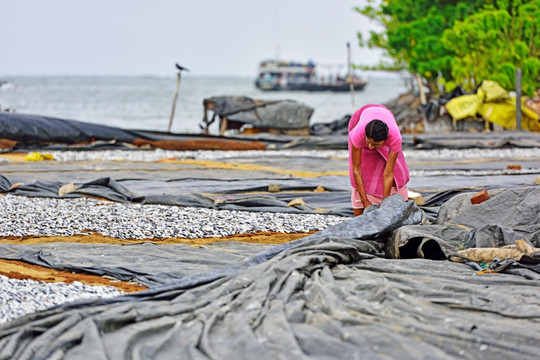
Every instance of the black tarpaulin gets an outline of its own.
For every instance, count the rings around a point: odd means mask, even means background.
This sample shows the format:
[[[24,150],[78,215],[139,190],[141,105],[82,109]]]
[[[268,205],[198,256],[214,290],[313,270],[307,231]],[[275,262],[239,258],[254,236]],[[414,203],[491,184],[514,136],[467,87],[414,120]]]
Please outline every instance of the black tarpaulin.
[[[44,116],[13,113],[4,113],[0,112],[0,138],[14,140],[24,144],[49,143],[54,142],[70,144],[95,140],[116,140],[120,142],[131,142],[139,137],[134,133],[127,130],[123,130],[118,128],[72,120],[68,120]]]
[[[90,196],[120,202],[132,202],[144,204],[159,204],[232,210],[301,213],[322,213],[341,216],[354,216],[350,204],[350,184],[347,176],[323,176],[312,178],[258,178],[229,179],[201,178],[189,178],[162,180],[158,179],[125,179],[99,178],[86,181],[77,181],[70,179],[49,181],[44,180],[21,182],[20,175],[16,177],[0,175],[0,193],[9,193],[14,195],[44,197],[69,198]],[[465,181],[471,186],[483,186],[489,189],[512,186],[519,187],[534,179],[535,174],[520,175],[474,176],[465,178],[461,176],[416,176],[411,179],[408,189],[423,189],[443,185],[438,183],[444,179],[444,185],[450,187],[440,192],[430,191],[422,190],[426,197],[426,204],[422,207],[431,221],[435,220],[441,204],[457,194],[474,192],[478,189],[458,187]],[[60,196],[59,189],[67,183],[73,183],[77,190]],[[290,202],[301,197],[305,205],[288,206]],[[279,192],[269,192],[269,186],[279,186]],[[313,191],[319,187],[324,188],[322,192]],[[55,175],[47,177],[56,179],[60,176]],[[206,170],[214,176],[212,170]]]
[[[205,103],[210,102],[214,104],[214,111],[218,116],[227,117],[228,121],[233,121],[245,124],[250,124],[256,127],[261,128],[291,129],[308,128],[310,118],[313,112],[312,108],[293,100],[279,100],[269,101],[252,99],[247,97],[235,96],[222,96],[218,97],[212,97],[204,100]]]
[[[124,181],[108,178],[100,178],[86,182],[73,182],[76,190],[59,196],[59,190],[67,182],[53,181],[36,181],[15,186],[18,181],[0,174],[0,193],[8,193],[21,196],[63,198],[72,198],[92,196],[118,202],[131,202],[145,204],[155,204],[172,205],[186,207],[200,207],[227,210],[260,211],[294,213],[321,213],[342,216],[352,216],[352,210],[349,205],[350,199],[350,190],[340,190],[331,184],[335,184],[335,176],[324,179],[309,178],[305,179],[266,179],[238,180],[186,179],[182,181],[141,180],[128,179]],[[276,183],[281,186],[281,191],[294,191],[279,193],[268,193],[268,186]],[[304,205],[293,206],[288,204],[299,197],[303,199]],[[311,192],[318,186],[325,186],[326,192]],[[204,191],[219,191],[219,194],[205,194]],[[267,191],[260,194],[249,194],[254,191]]]
[[[159,245],[147,242],[135,244],[131,243],[119,245],[97,243],[93,244],[68,243],[64,242],[22,246],[13,244],[0,244],[0,258],[24,261],[28,263],[54,269],[103,276],[105,275],[123,281],[134,281],[142,285],[150,287],[162,284],[169,284],[184,278],[200,274],[229,265],[240,262],[246,258],[273,245],[251,244],[230,241],[198,246],[192,246],[185,244],[165,244]]]
[[[540,186],[534,185],[488,190],[489,199],[479,204],[471,204],[471,198],[477,192],[468,192],[455,195],[441,206],[435,222],[427,226],[404,226],[396,231],[393,242],[397,247],[394,255],[406,258],[415,257],[423,257],[433,259],[444,259],[462,249],[475,248],[497,248],[507,245],[515,244],[516,240],[523,239],[533,247],[540,248]],[[538,277],[531,273],[529,276]]]
[[[535,359],[538,354],[540,309],[536,283],[503,273],[479,277],[468,265],[424,259],[394,260],[378,258],[385,235],[407,223],[418,223],[423,217],[413,204],[396,195],[388,198],[378,207],[369,208],[364,215],[303,239],[274,247],[223,268],[192,276],[136,294],[117,298],[67,304],[18,319],[0,327],[0,359],[44,359],[48,358],[87,359],[90,353],[93,359],[169,359],[179,357],[187,359],[274,359],[278,358],[323,359],[376,359],[389,358],[412,359],[449,359],[508,358]]]
[[[16,150],[28,149],[87,150],[114,148],[132,148],[125,144],[139,138],[149,140],[179,140],[230,139],[249,142],[255,140],[274,146],[278,149],[325,149],[346,150],[348,145],[346,132],[342,130],[332,134],[317,131],[308,136],[288,136],[265,133],[225,137],[197,134],[180,134],[143,130],[126,130],[119,128],[73,120],[27,114],[0,112],[0,138],[17,141]],[[295,129],[309,127],[309,119],[314,109],[292,101],[263,101],[256,103],[248,98],[249,101],[232,101],[226,97],[219,97],[223,102],[218,101],[216,112],[228,116],[229,120],[251,124],[258,127],[270,127],[288,129]],[[462,132],[456,133],[447,133],[403,134],[403,141],[402,145],[404,149],[458,149],[481,148],[487,149],[504,148],[527,148],[540,147],[540,134],[522,131],[506,131],[487,134]],[[318,128],[329,128],[332,124],[313,124]],[[346,124],[344,119],[340,119],[340,125]],[[90,143],[85,145],[76,143]]]
[[[177,134],[146,130],[131,130],[68,119],[28,114],[0,112],[0,139],[7,139],[18,142],[13,148],[19,151],[31,149],[64,150],[78,150],[83,151],[87,150],[114,149],[134,149],[133,141],[137,139],[152,140],[171,140],[175,141],[227,139],[222,137],[208,135],[190,134]],[[242,139],[235,139],[241,142]]]

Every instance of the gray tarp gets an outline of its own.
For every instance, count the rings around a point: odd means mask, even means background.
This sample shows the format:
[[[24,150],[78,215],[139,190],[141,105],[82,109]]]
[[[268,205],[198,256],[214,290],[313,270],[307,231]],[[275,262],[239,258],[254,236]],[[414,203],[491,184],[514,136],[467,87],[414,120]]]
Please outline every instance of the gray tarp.
[[[71,144],[79,142],[91,141],[92,139],[103,140],[109,140],[113,139],[122,142],[130,142],[139,137],[135,133],[117,128],[71,120],[66,120],[57,118],[33,115],[14,113],[4,113],[0,112],[0,138],[8,139],[17,141],[27,144],[33,144],[57,142]]]
[[[444,133],[402,134],[403,141],[401,146],[405,149],[463,149],[478,148],[485,149],[508,148],[527,148],[540,147],[540,133],[520,131],[506,131],[504,132],[495,132],[488,135],[481,133],[472,133],[464,132]],[[301,149],[347,149],[348,143],[348,135],[326,135],[298,136],[294,137],[290,136],[281,136],[277,139],[269,134],[258,134],[241,137],[247,139],[263,141],[268,140],[280,140],[280,147],[290,149],[294,148]]]
[[[135,139],[156,140],[177,140],[212,139],[227,139],[222,137],[206,135],[190,134],[177,134],[145,130],[131,130],[73,120],[37,115],[14,113],[0,112],[0,139],[7,139],[18,142],[14,150],[48,149],[93,150],[97,149],[122,148],[132,149],[134,145],[130,145]],[[241,142],[243,139],[235,139]],[[245,139],[247,143],[252,141]]]
[[[322,213],[341,216],[354,216],[350,204],[350,185],[348,177],[340,176],[323,176],[315,178],[255,178],[233,179],[190,178],[165,180],[100,178],[87,181],[75,181],[68,179],[62,181],[29,181],[13,189],[13,185],[22,181],[16,177],[0,175],[0,193],[10,193],[14,195],[59,198],[58,192],[61,186],[72,181],[78,190],[64,195],[62,198],[93,196],[119,202],[133,202],[145,204],[158,204],[233,210],[302,213]],[[442,202],[458,193],[479,191],[471,188],[457,188],[465,182],[464,176],[425,176],[412,178],[408,187],[425,194],[426,204],[423,208],[429,216],[430,220],[434,220]],[[467,183],[471,186],[482,186],[489,189],[498,187],[520,185],[534,181],[535,174],[467,177]],[[455,188],[440,192],[415,189],[436,188],[442,185]],[[300,197],[307,205],[288,206],[289,202]],[[268,193],[269,185],[279,185],[280,192]],[[313,192],[319,185],[324,188],[326,192]],[[439,184],[442,178],[445,184]],[[54,173],[54,178],[59,176]]]
[[[319,213],[322,208],[326,214],[342,216],[353,216],[350,206],[350,190],[340,191],[332,191],[335,177],[329,177],[321,180],[317,178],[307,179],[283,179],[227,180],[187,179],[175,181],[145,180],[131,180],[119,181],[109,178],[101,178],[86,182],[75,183],[77,190],[63,195],[62,198],[69,198],[90,196],[97,197],[119,202],[133,202],[145,204],[159,204],[232,210],[280,212],[297,213]],[[8,192],[15,195],[41,197],[52,197],[59,198],[59,190],[65,183],[57,181],[37,181],[13,187],[17,179],[0,175],[0,193]],[[254,191],[267,191],[269,184],[280,184],[281,191],[299,191],[295,192],[257,194],[245,194]],[[289,202],[301,196],[307,205],[288,206]],[[312,191],[319,185],[324,186],[330,192],[304,192]],[[220,190],[220,195],[207,196],[202,193],[211,191]],[[239,191],[243,194],[233,194]]]
[[[363,215],[303,239],[270,248],[229,266],[192,276],[133,295],[64,305],[15,320],[0,328],[0,359],[44,359],[48,358],[87,359],[90,353],[93,359],[172,359],[277,359],[374,359],[389,358],[412,359],[455,359],[504,358],[537,359],[540,340],[540,306],[537,283],[503,273],[479,277],[468,265],[423,259],[391,260],[376,257],[393,229],[422,222],[422,214],[414,205],[395,195],[385,200],[379,208],[373,206]]]
[[[255,100],[247,97],[233,96],[221,96],[204,99],[214,103],[214,110],[217,115],[226,116],[229,121],[235,121],[244,124],[250,124],[256,127],[261,128],[293,129],[308,128],[310,118],[314,110],[310,107],[304,104],[291,100],[279,100],[273,101]]]
[[[192,246],[185,244],[168,244],[158,245],[154,243],[125,244],[121,245],[103,244],[85,244],[60,242],[23,246],[11,244],[0,244],[0,258],[17,260],[58,270],[72,271],[102,276],[105,275],[123,281],[133,281],[148,287],[170,283],[181,279],[240,262],[247,257],[273,245],[262,244],[250,244],[239,242],[222,242],[200,246]],[[165,272],[163,264],[167,264]]]
[[[440,258],[442,254],[446,256],[455,252],[460,249],[479,247],[501,247],[507,245],[514,244],[516,240],[523,239],[530,245],[540,248],[540,185],[516,187],[508,189],[493,189],[488,191],[489,199],[479,204],[471,204],[470,200],[474,193],[457,194],[449,200],[441,207],[436,220],[434,224],[427,226],[408,226],[400,228],[395,235],[402,257],[418,257],[418,246],[426,247],[421,252],[425,258]]]
[[[191,134],[179,134],[142,130],[128,130],[73,120],[26,114],[0,112],[0,139],[8,139],[20,142],[14,149],[22,151],[31,149],[88,150],[112,148],[126,148],[125,143],[129,143],[138,138],[152,140],[232,139],[250,141],[257,140],[280,149],[348,149],[347,134],[334,135],[296,136],[275,135],[266,133],[226,138],[215,136]],[[540,134],[528,132],[507,131],[490,133],[489,135],[463,132],[447,134],[403,134],[403,149],[436,149],[447,148],[454,149],[520,147],[525,148],[540,147]],[[236,106],[215,110],[225,114],[242,110],[247,112],[229,116],[232,121],[237,115],[239,120],[259,126],[272,126],[286,128],[296,128],[308,126],[311,109],[299,104],[284,102],[281,110],[277,103],[258,108],[254,103],[243,106]],[[71,145],[77,143],[95,141],[87,145]],[[292,119],[291,114],[296,114]]]

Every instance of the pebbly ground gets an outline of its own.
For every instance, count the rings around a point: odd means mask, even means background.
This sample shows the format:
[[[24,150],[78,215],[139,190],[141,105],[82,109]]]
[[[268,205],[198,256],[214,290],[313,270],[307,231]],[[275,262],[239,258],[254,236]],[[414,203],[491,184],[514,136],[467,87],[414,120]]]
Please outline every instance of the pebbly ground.
[[[96,199],[60,199],[19,197],[7,194],[0,197],[0,238],[8,236],[63,236],[84,235],[94,232],[119,239],[186,238],[216,237],[263,232],[297,233],[319,231],[347,219],[342,217],[323,215],[230,211],[158,205],[120,204]],[[278,151],[172,151],[157,150],[53,151],[54,163],[29,163],[20,161],[21,157],[0,156],[0,174],[23,177],[25,181],[72,176],[86,176],[90,178],[105,175],[124,178],[134,174],[158,178],[174,178],[180,176],[206,176],[203,169],[188,167],[172,169],[158,162],[163,159],[189,159],[227,162],[264,163],[283,168],[328,170],[324,168],[341,170],[346,177],[348,151],[282,150]],[[426,179],[417,183],[419,188],[436,180],[439,188],[444,188],[446,180],[456,176],[461,186],[478,186],[495,175],[512,185],[524,179],[528,183],[540,174],[540,148],[502,148],[498,149],[474,149],[406,150],[405,155],[410,166],[412,179]],[[0,324],[27,314],[67,302],[93,298],[118,296],[124,293],[113,286],[93,286],[75,282],[70,284],[37,282],[32,280],[10,278],[0,275]],[[229,172],[236,176],[251,176],[246,172]],[[508,164],[520,164],[520,169],[507,169]],[[316,167],[314,158],[322,161]]]

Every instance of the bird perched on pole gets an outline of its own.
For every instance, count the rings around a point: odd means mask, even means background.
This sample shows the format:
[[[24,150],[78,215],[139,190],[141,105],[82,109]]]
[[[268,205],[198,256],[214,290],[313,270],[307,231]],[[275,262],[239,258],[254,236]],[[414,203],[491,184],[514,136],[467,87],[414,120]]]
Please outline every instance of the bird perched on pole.
[[[178,70],[181,71],[188,71],[190,70],[182,66],[177,63],[175,65]]]
[[[177,77],[176,91],[175,92],[174,97],[171,114],[168,127],[168,132],[171,132],[172,124],[174,116],[176,103],[177,101],[178,93],[180,85],[181,77],[181,72],[184,71],[189,71],[188,69],[176,63],[175,65],[178,70]]]

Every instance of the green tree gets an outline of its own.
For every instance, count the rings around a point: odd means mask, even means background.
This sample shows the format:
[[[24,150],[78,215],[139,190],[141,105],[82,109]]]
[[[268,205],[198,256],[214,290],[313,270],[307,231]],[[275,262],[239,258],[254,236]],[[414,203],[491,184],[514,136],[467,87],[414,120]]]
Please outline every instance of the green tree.
[[[451,29],[445,30],[442,38],[444,46],[455,54],[451,61],[453,81],[449,85],[461,84],[470,91],[484,80],[494,80],[507,90],[512,90],[516,89],[515,78],[516,69],[521,67],[523,76],[522,81],[522,89],[525,94],[531,95],[540,85],[540,0],[528,1],[519,0],[505,1],[498,0],[494,5],[486,6],[483,10],[466,18],[462,21],[457,21]]]
[[[362,33],[358,34],[360,46],[382,48],[391,62],[383,62],[371,69],[388,70],[407,70],[412,73],[419,74],[426,80],[429,87],[434,93],[438,91],[438,81],[452,79],[451,62],[454,54],[444,47],[441,40],[444,30],[452,27],[457,20],[462,20],[474,13],[483,6],[486,0],[470,0],[466,1],[450,0],[366,0],[366,6],[355,8],[360,13],[379,23],[385,29],[380,32],[371,31],[368,40],[364,41]]]
[[[360,46],[377,47],[383,49],[391,61],[386,63],[382,62],[375,69],[394,70],[405,69],[424,78],[432,92],[438,93],[438,84],[444,84],[449,91],[458,84],[462,84],[467,88],[471,89],[485,79],[497,81],[508,90],[515,90],[515,69],[520,66],[523,70],[523,90],[529,94],[538,86],[540,37],[539,31],[540,11],[540,0],[367,0],[366,6],[355,9],[360,13],[374,20],[383,26],[384,30],[380,32],[371,32],[368,40],[364,41],[362,34],[358,34]]]

